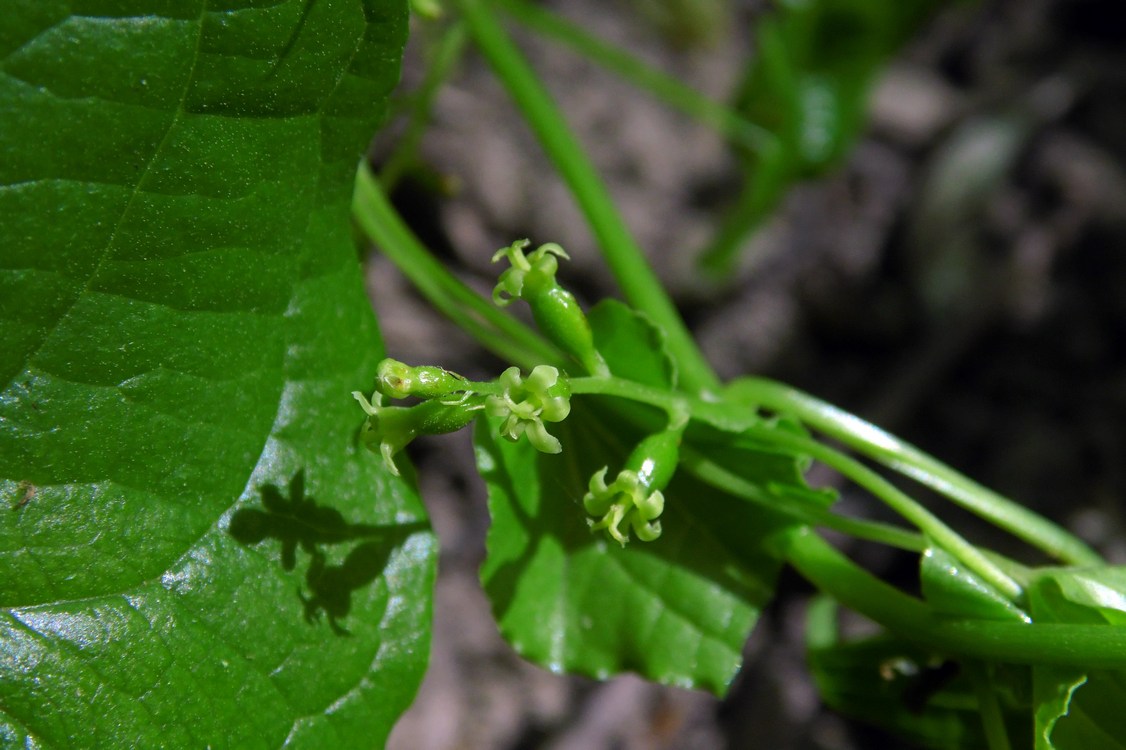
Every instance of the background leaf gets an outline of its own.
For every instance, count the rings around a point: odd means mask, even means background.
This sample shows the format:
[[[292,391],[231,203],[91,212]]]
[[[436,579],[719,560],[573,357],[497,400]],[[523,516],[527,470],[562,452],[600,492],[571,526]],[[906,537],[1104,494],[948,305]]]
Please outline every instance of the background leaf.
[[[807,661],[823,702],[843,714],[894,733],[923,748],[988,748],[972,671],[942,655],[888,634],[846,641],[840,640],[837,622],[837,604],[824,595],[811,601],[807,619]],[[1012,748],[1028,747],[1031,743],[1031,724],[1028,719],[1030,676],[1027,667],[1008,665],[980,665],[981,679],[987,679],[1000,708]]]
[[[664,334],[645,316],[615,299],[608,298],[601,301],[590,310],[588,317],[591,325],[595,346],[607,359],[607,364],[615,376],[659,388],[676,388],[676,365],[666,349]]]
[[[348,210],[354,169],[395,83],[406,29],[406,3],[358,0],[194,2],[127,0],[4,2],[0,27],[0,217],[0,491],[9,502],[0,519],[0,738],[47,747],[264,746],[369,746],[379,743],[412,698],[425,665],[435,546],[413,487],[391,478],[353,439],[362,417],[348,391],[368,387],[382,349],[350,241]]]

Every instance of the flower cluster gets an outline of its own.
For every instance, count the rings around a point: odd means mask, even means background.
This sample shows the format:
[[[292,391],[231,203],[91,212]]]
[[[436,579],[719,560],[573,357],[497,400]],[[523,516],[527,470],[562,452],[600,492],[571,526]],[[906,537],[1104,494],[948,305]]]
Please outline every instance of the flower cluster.
[[[540,451],[553,454],[562,451],[559,440],[547,432],[544,421],[560,422],[570,413],[570,388],[568,382],[560,376],[556,367],[541,365],[533,369],[525,380],[516,366],[504,371],[498,380],[503,390],[500,394],[490,395],[485,399],[485,409],[488,416],[505,418],[501,428],[501,434],[513,442],[526,433],[531,444]]]

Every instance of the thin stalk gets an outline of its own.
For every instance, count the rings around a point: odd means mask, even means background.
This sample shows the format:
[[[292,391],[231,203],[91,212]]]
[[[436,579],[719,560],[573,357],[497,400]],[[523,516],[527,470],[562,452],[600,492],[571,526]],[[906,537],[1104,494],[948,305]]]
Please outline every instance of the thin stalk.
[[[786,183],[793,178],[787,171],[793,168],[786,162],[793,159],[779,141],[775,140],[760,148],[754,155],[744,158],[743,185],[736,199],[728,210],[715,234],[700,255],[700,269],[713,278],[719,279],[729,275],[751,233],[759,227],[783,197]]]
[[[1023,588],[974,545],[912,498],[862,463],[830,447],[809,439],[775,430],[752,429],[746,435],[765,445],[788,447],[796,453],[807,455],[836,470],[873,494],[895,512],[914,525],[937,545],[957,558],[970,570],[1010,600],[1018,600],[1023,594]]]
[[[974,687],[985,736],[990,750],[1012,750],[1003,714],[994,688],[990,665],[985,663],[972,661],[967,663],[968,672]]]
[[[851,561],[807,527],[788,532],[779,540],[786,560],[818,589],[905,639],[946,653],[996,662],[1106,669],[1126,669],[1126,629],[1095,625],[1049,624],[977,620],[949,620],[933,617],[925,603],[887,584]]]
[[[749,121],[730,108],[705,96],[676,78],[657,69],[619,47],[591,35],[585,29],[542,7],[522,0],[499,0],[498,4],[507,14],[526,27],[565,45],[641,90],[648,92],[661,101],[711,127],[728,140],[756,153],[776,140],[773,134]]]
[[[486,3],[476,0],[456,0],[474,41],[510,94],[550,159],[568,186],[601,246],[603,255],[624,295],[631,305],[647,314],[666,333],[668,350],[678,364],[682,383],[686,389],[697,392],[716,391],[719,386],[718,378],[705,359],[612,201],[610,194],[576,139],[565,124],[565,118],[521,54],[505,33]]]
[[[916,480],[1033,546],[1062,561],[1077,565],[1104,565],[1101,557],[1081,540],[1045,518],[973,481],[906,442],[849,413],[788,386],[762,378],[744,378],[730,384],[726,393],[743,404],[759,406],[778,412],[791,414],[807,425],[888,467]]]
[[[466,33],[463,23],[454,23],[445,29],[431,53],[428,67],[421,83],[410,95],[408,120],[403,133],[395,148],[384,162],[379,174],[379,179],[385,191],[391,192],[409,166],[415,161],[419,143],[426,128],[437,94],[454,69],[465,47]]]
[[[565,368],[565,359],[553,346],[529,328],[496,308],[492,304],[455,277],[427,251],[398,215],[367,165],[363,163],[358,170],[352,207],[352,213],[358,225],[367,235],[437,309],[465,330],[486,348],[504,359],[527,369],[546,363]]]
[[[681,462],[685,469],[702,481],[727,493],[791,516],[815,526],[826,528],[857,538],[912,552],[922,552],[927,546],[926,541],[921,535],[889,524],[841,516],[809,500],[790,493],[774,494],[709,460],[701,453],[683,445],[681,451]]]

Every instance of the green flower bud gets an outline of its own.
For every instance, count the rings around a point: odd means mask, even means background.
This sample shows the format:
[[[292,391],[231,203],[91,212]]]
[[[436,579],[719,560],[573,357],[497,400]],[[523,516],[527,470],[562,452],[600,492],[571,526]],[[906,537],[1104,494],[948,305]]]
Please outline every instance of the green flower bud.
[[[466,389],[468,383],[464,377],[436,366],[421,366],[413,367],[394,359],[386,358],[378,365],[376,389],[381,393],[391,398],[401,399],[413,396],[427,399],[443,397]]]

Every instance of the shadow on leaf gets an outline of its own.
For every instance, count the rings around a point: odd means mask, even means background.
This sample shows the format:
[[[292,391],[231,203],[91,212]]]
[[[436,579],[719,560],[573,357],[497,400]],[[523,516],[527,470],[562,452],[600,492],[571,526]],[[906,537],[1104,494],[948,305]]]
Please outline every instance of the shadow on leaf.
[[[319,504],[305,492],[304,470],[299,470],[289,481],[286,496],[275,484],[264,485],[260,490],[262,504],[261,508],[244,508],[235,512],[230,523],[229,532],[236,541],[249,546],[272,540],[280,542],[281,567],[287,572],[296,569],[298,548],[311,558],[304,580],[309,594],[299,590],[297,594],[304,606],[305,619],[311,623],[318,621],[321,613],[327,614],[331,628],[339,635],[349,634],[338,622],[350,612],[352,592],[371,584],[383,573],[393,551],[412,534],[430,527],[424,522],[387,526],[349,523],[339,511],[332,507]],[[340,565],[329,564],[327,549],[335,544],[353,547]]]

